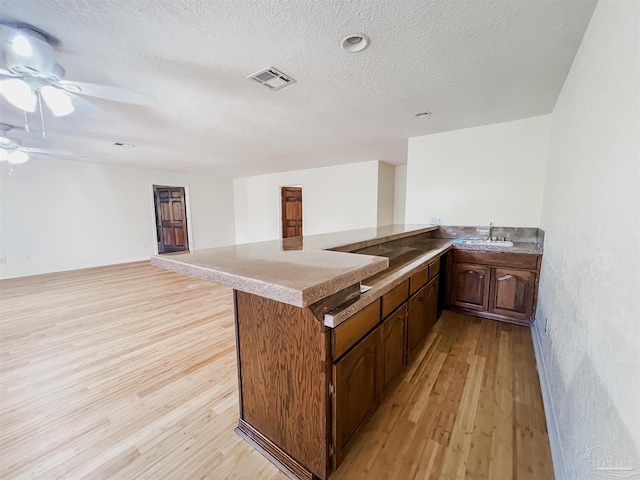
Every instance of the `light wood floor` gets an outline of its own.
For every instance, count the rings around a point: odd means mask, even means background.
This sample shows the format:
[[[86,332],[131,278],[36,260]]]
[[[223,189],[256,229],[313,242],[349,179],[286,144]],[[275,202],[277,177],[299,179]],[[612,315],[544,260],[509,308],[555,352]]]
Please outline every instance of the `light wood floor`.
[[[4,479],[104,479],[287,479],[280,472],[234,433],[238,411],[231,290],[162,270],[143,263],[0,281],[0,414],[0,477]],[[395,384],[393,394],[384,401],[333,479],[421,479],[426,478],[553,479],[543,408],[529,329],[445,311],[415,362]]]

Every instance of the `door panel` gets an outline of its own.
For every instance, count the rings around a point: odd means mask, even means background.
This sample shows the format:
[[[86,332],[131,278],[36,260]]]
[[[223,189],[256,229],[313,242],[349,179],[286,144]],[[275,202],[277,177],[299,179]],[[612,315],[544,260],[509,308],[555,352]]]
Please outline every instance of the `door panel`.
[[[413,297],[409,298],[408,307],[407,332],[407,346],[408,356],[410,356],[419,344],[421,339],[426,335],[426,317],[427,313],[426,304],[426,292],[427,286],[423,286]]]
[[[337,362],[333,364],[333,383],[335,387],[333,398],[333,440],[334,448],[333,469],[337,468],[351,444],[355,434],[364,421],[375,409],[380,401],[382,389],[382,370],[381,337],[382,328],[378,327]]]
[[[158,252],[163,253],[189,251],[188,240],[185,196],[184,187],[154,186],[154,192],[156,212],[157,230]]]
[[[281,195],[282,197],[282,238],[286,238],[302,236],[302,188],[298,187],[282,187]]]
[[[383,387],[384,389],[406,363],[404,352],[405,347],[405,330],[407,314],[407,305],[405,304],[383,322],[383,340],[384,364]]]
[[[502,269],[496,268],[494,275],[494,286],[491,305],[491,310],[496,313],[518,318],[529,319],[532,312],[534,286],[535,284],[535,272],[510,269]]]
[[[426,319],[425,334],[428,335],[438,319],[438,296],[439,276],[435,276],[426,287],[426,304],[425,308],[426,312]]]
[[[488,310],[489,280],[490,269],[487,267],[469,264],[454,264],[454,296],[453,301],[455,305],[470,309],[483,310]]]

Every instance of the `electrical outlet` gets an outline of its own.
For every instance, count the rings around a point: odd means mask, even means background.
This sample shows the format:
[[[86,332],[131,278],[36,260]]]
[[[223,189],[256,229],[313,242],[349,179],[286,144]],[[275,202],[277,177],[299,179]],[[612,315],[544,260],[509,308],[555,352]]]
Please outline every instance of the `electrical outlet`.
[[[145,243],[143,246],[143,247],[145,250],[149,249],[149,244]]]
[[[433,216],[435,217],[430,217],[430,224],[435,225],[441,225],[442,223],[442,218],[437,216]]]
[[[6,258],[7,257],[0,257],[0,264],[5,264],[7,263]]]

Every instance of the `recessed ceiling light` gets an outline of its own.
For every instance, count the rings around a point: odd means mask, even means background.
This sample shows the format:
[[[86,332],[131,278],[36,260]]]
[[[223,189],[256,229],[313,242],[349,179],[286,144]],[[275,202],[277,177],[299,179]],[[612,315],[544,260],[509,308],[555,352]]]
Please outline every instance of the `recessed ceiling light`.
[[[354,53],[359,52],[367,48],[370,42],[369,38],[363,34],[358,33],[354,34],[351,34],[344,37],[341,43],[342,48],[349,52]]]
[[[413,115],[417,118],[427,118],[431,116],[433,114],[430,112],[420,112]]]
[[[125,148],[135,148],[136,146],[136,145],[128,143],[116,142],[114,142],[113,145]]]

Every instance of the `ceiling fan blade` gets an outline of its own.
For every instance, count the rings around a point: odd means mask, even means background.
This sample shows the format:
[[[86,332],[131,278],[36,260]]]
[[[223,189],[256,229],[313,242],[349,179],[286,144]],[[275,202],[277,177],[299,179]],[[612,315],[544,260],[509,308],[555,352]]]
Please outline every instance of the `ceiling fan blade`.
[[[25,152],[37,154],[51,155],[55,155],[76,156],[72,152],[60,150],[48,149],[39,148],[23,147],[18,148],[18,149]]]
[[[100,98],[123,103],[133,104],[149,106],[155,104],[156,98],[151,95],[119,87],[82,82],[59,80],[55,85],[71,93]]]

